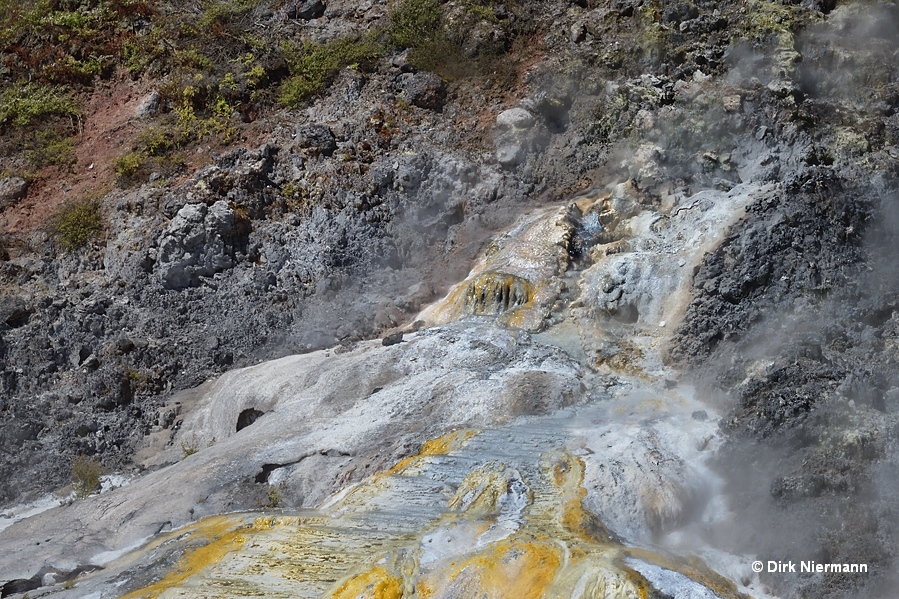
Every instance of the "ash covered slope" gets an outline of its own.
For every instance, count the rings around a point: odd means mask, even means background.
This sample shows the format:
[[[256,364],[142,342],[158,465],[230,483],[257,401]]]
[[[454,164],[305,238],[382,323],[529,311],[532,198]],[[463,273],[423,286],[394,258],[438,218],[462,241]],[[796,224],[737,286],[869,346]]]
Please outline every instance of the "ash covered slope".
[[[739,403],[728,427],[736,456],[746,456],[740,437],[755,437],[759,478],[732,481],[764,523],[808,522],[811,513],[835,514],[833,528],[803,527],[818,539],[796,535],[797,547],[816,547],[813,559],[865,559],[887,573],[895,551],[888,481],[896,460],[890,434],[896,402],[892,336],[896,278],[882,248],[889,247],[897,145],[894,4],[756,3],[603,4],[551,2],[512,11],[512,18],[529,20],[539,53],[508,99],[496,90],[483,102],[484,78],[451,82],[445,103],[439,103],[441,84],[395,55],[380,60],[371,72],[344,70],[329,90],[300,112],[273,121],[265,147],[231,152],[181,184],[111,194],[103,201],[110,230],[105,245],[61,256],[41,232],[10,248],[12,259],[3,264],[3,461],[4,501],[64,483],[73,454],[95,454],[112,468],[127,464],[138,437],[178,422],[176,412],[157,412],[169,390],[194,386],[210,374],[263,357],[370,336],[401,322],[464,275],[485,234],[513,220],[521,202],[569,192],[623,173],[660,202],[677,191],[753,181],[780,183],[783,192],[749,207],[749,215],[696,272],[691,305],[670,355],[714,389],[735,395]],[[854,596],[863,580],[776,579],[785,590],[804,583],[812,595]],[[315,34],[326,35],[332,24],[360,22],[354,10],[333,1]],[[612,367],[621,344],[601,348]],[[776,554],[778,536],[760,534],[752,543],[770,542]],[[482,118],[497,127],[472,136]]]

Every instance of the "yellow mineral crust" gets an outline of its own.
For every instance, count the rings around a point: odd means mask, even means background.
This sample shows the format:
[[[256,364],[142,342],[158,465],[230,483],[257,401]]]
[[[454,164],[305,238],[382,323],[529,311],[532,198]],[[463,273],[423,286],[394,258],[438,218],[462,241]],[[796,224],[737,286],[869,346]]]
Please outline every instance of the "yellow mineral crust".
[[[401,474],[410,466],[421,461],[421,458],[431,456],[444,455],[452,451],[460,449],[465,445],[468,440],[477,435],[479,431],[476,429],[459,429],[425,442],[417,455],[412,456],[402,459],[389,469],[386,473],[392,475]]]
[[[534,292],[532,284],[525,279],[512,275],[490,271],[483,273],[471,281],[465,289],[463,304],[466,312],[477,315],[492,315],[501,314],[521,308],[527,305],[532,299]]]
[[[513,482],[520,479],[518,473],[513,469],[496,462],[490,462],[475,470],[466,477],[448,504],[449,509],[460,511],[464,510],[470,514],[493,514],[499,511],[501,498],[508,495]],[[527,488],[525,500],[530,504],[531,491]]]
[[[628,564],[630,559],[678,572],[714,591],[723,599],[739,598],[732,584],[700,564],[622,545],[584,505],[584,460],[558,448],[532,455],[530,463],[497,457],[485,461],[478,448],[484,434],[467,428],[425,442],[419,455],[396,465],[390,471],[371,477],[321,510],[310,510],[300,515],[275,517],[240,514],[206,519],[153,545],[156,550],[180,540],[188,548],[175,568],[150,587],[125,595],[126,599],[165,597],[217,598],[244,597],[347,599],[648,599],[652,586]],[[435,480],[456,480],[440,493],[434,490]],[[442,460],[424,459],[440,455]]]
[[[248,526],[240,520],[227,516],[214,516],[203,520],[184,531],[178,531],[182,534],[190,534],[191,538],[205,544],[187,551],[174,570],[159,581],[144,589],[124,595],[121,599],[154,599],[170,588],[177,586],[195,574],[222,560],[226,554],[241,549],[245,543],[248,535],[253,531],[270,524],[270,519],[261,518],[254,524]]]
[[[418,584],[418,594],[421,599],[445,599],[467,597],[475,597],[487,599],[515,598],[520,599],[535,599],[546,597],[546,593],[555,579],[563,559],[563,548],[554,543],[515,539],[500,541],[462,561],[450,564],[448,568],[424,577]]]
[[[341,586],[331,595],[332,599],[399,599],[403,598],[402,579],[387,572],[386,568],[379,566],[350,579]]]

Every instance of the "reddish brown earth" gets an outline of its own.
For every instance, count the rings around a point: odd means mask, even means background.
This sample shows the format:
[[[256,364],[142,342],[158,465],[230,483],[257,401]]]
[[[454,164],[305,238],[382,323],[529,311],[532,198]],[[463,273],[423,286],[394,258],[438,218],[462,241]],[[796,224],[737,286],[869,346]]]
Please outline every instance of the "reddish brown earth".
[[[137,106],[149,90],[145,82],[131,80],[125,72],[120,72],[109,82],[98,86],[84,105],[85,115],[75,144],[76,162],[70,168],[50,167],[39,172],[25,199],[0,214],[0,230],[13,235],[27,233],[39,227],[67,201],[98,195],[115,184],[115,174],[112,165],[116,158],[127,151],[144,125],[135,117]]]

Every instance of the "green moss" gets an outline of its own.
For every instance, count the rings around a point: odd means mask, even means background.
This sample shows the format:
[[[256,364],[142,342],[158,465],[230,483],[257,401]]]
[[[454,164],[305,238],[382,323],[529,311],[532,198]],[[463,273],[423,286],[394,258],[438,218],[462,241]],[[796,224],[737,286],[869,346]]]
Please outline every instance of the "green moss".
[[[58,241],[66,250],[73,251],[79,249],[100,236],[104,230],[101,206],[97,200],[82,200],[68,205],[51,220],[52,230]]]

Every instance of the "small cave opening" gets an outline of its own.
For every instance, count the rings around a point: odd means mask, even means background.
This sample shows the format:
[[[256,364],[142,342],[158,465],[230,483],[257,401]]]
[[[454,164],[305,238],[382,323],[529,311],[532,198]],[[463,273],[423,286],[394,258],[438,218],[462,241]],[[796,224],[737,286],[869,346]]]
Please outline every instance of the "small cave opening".
[[[267,483],[270,475],[275,470],[284,466],[283,464],[264,464],[262,467],[260,472],[255,475],[254,480],[257,483]]]
[[[239,414],[236,425],[236,433],[256,422],[255,421],[265,413],[254,408],[249,408],[244,410]]]

